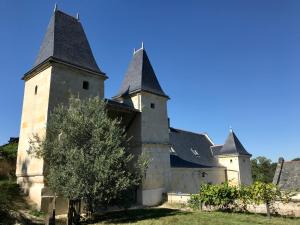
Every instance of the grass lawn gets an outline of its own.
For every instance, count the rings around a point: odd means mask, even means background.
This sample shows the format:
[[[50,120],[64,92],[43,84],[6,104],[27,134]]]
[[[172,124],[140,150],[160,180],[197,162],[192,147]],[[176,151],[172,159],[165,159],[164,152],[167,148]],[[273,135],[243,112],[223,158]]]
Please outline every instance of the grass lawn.
[[[300,218],[292,218],[274,217],[270,219],[263,215],[251,214],[229,213],[215,212],[183,211],[175,209],[157,208],[152,208],[148,209],[144,209],[132,210],[125,212],[118,212],[110,213],[106,214],[100,218],[98,223],[94,223],[94,225],[111,224],[127,224],[150,225],[151,224],[166,225],[226,225],[230,224],[235,225],[254,225],[258,224],[271,225],[300,225]]]

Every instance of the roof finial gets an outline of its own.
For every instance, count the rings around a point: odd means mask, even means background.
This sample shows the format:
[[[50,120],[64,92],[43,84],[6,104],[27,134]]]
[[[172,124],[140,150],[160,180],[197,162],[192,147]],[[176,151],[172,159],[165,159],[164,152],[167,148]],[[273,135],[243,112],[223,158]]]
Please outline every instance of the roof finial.
[[[79,12],[77,12],[76,17],[76,18],[79,22]]]
[[[144,49],[144,42],[142,40],[142,45],[141,49]]]
[[[55,3],[54,10],[54,12],[56,12],[58,7],[57,8],[57,3]]]
[[[231,124],[229,127],[230,132],[232,133],[233,131]]]
[[[136,51],[136,50],[134,47],[133,52],[134,55]]]

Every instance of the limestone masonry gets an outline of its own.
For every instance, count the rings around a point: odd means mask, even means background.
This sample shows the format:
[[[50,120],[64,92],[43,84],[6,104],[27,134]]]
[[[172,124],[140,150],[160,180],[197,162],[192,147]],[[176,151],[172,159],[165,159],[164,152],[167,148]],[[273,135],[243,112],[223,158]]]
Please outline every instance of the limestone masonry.
[[[250,154],[244,148],[233,131],[231,130],[224,145],[215,145],[207,134],[199,134],[170,127],[167,109],[167,103],[170,98],[163,90],[152,67],[146,51],[142,45],[142,48],[134,52],[119,92],[111,99],[106,99],[109,115],[121,117],[129,137],[132,137],[130,150],[135,154],[148,153],[151,158],[150,166],[145,175],[143,183],[136,193],[137,203],[149,206],[159,204],[162,200],[164,194],[169,192],[194,193],[198,192],[200,183],[220,183],[226,181],[234,185],[251,184]],[[104,99],[104,82],[107,78],[106,74],[100,70],[96,62],[84,31],[79,19],[66,14],[60,10],[55,10],[50,21],[38,55],[32,69],[24,75],[25,86],[16,171],[17,181],[28,195],[37,205],[39,209],[46,210],[51,194],[44,182],[44,167],[43,160],[34,158],[28,155],[29,140],[34,133],[43,138],[47,131],[47,122],[49,113],[58,103],[67,103],[71,93],[83,99],[96,96]]]

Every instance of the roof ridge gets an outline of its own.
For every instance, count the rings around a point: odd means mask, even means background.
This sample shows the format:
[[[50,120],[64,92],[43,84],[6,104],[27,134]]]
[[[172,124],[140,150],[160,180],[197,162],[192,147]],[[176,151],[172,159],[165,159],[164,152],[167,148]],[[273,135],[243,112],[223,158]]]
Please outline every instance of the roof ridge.
[[[205,136],[207,134],[203,133],[198,133],[191,131],[189,131],[177,128],[171,127],[169,128],[173,128],[173,129],[185,132],[194,134],[199,135]]]
[[[300,160],[289,160],[282,162],[285,163],[287,162],[287,163],[300,162]]]
[[[59,13],[63,14],[74,19],[79,22],[80,22],[76,17],[69,14],[61,10],[57,9],[54,11],[54,14],[58,12]]]

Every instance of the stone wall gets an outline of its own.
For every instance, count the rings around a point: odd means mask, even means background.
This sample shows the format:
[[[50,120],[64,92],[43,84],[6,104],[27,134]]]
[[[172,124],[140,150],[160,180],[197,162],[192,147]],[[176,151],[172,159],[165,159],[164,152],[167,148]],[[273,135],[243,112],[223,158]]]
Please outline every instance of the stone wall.
[[[144,153],[149,157],[150,163],[143,180],[142,187],[138,192],[138,202],[141,204],[151,206],[161,203],[163,194],[167,192],[169,188],[170,179],[171,173],[170,169],[169,134],[169,128],[167,110],[167,98],[157,95],[142,91],[141,91],[124,98],[118,99],[132,106],[136,109],[140,111],[140,113],[135,119],[128,131],[127,135],[132,138],[131,140],[133,153],[137,155]]]
[[[283,203],[279,201],[278,201],[273,204],[272,211],[271,209],[272,214],[277,214],[286,216],[299,217],[300,217],[300,192],[298,195],[294,196],[290,202],[288,203]],[[168,193],[168,203],[173,204],[187,204],[190,198],[190,194],[178,193]],[[259,205],[248,205],[247,208],[248,211],[254,213],[259,213],[266,214],[266,206],[263,204]],[[203,210],[211,210],[211,208],[207,208],[203,207]]]
[[[185,193],[189,193],[193,194],[199,192],[200,184],[204,183],[219,184],[226,181],[225,170],[225,168],[202,168],[204,169],[196,168],[171,168],[171,183],[170,187],[169,192],[173,192],[178,193],[178,192]]]
[[[251,165],[249,156],[226,155],[225,155],[222,155],[218,156],[218,162],[223,166],[227,168],[227,170],[226,174],[228,182],[232,185],[238,185],[243,184],[248,185],[252,184]]]
[[[89,72],[68,66],[56,63],[51,63],[40,69],[42,71],[35,71],[25,79],[25,84],[23,104],[19,143],[16,170],[17,181],[28,195],[29,194],[30,199],[37,204],[37,208],[40,209],[42,204],[42,193],[44,186],[44,164],[43,159],[39,159],[27,154],[27,150],[31,147],[29,142],[33,137],[33,135],[38,135],[41,139],[45,136],[48,117],[52,109],[59,104],[63,104],[67,103],[71,94],[82,99],[89,97],[97,96],[103,99],[104,91],[104,83],[105,77]],[[83,89],[83,81],[87,81],[89,85],[88,89]]]

